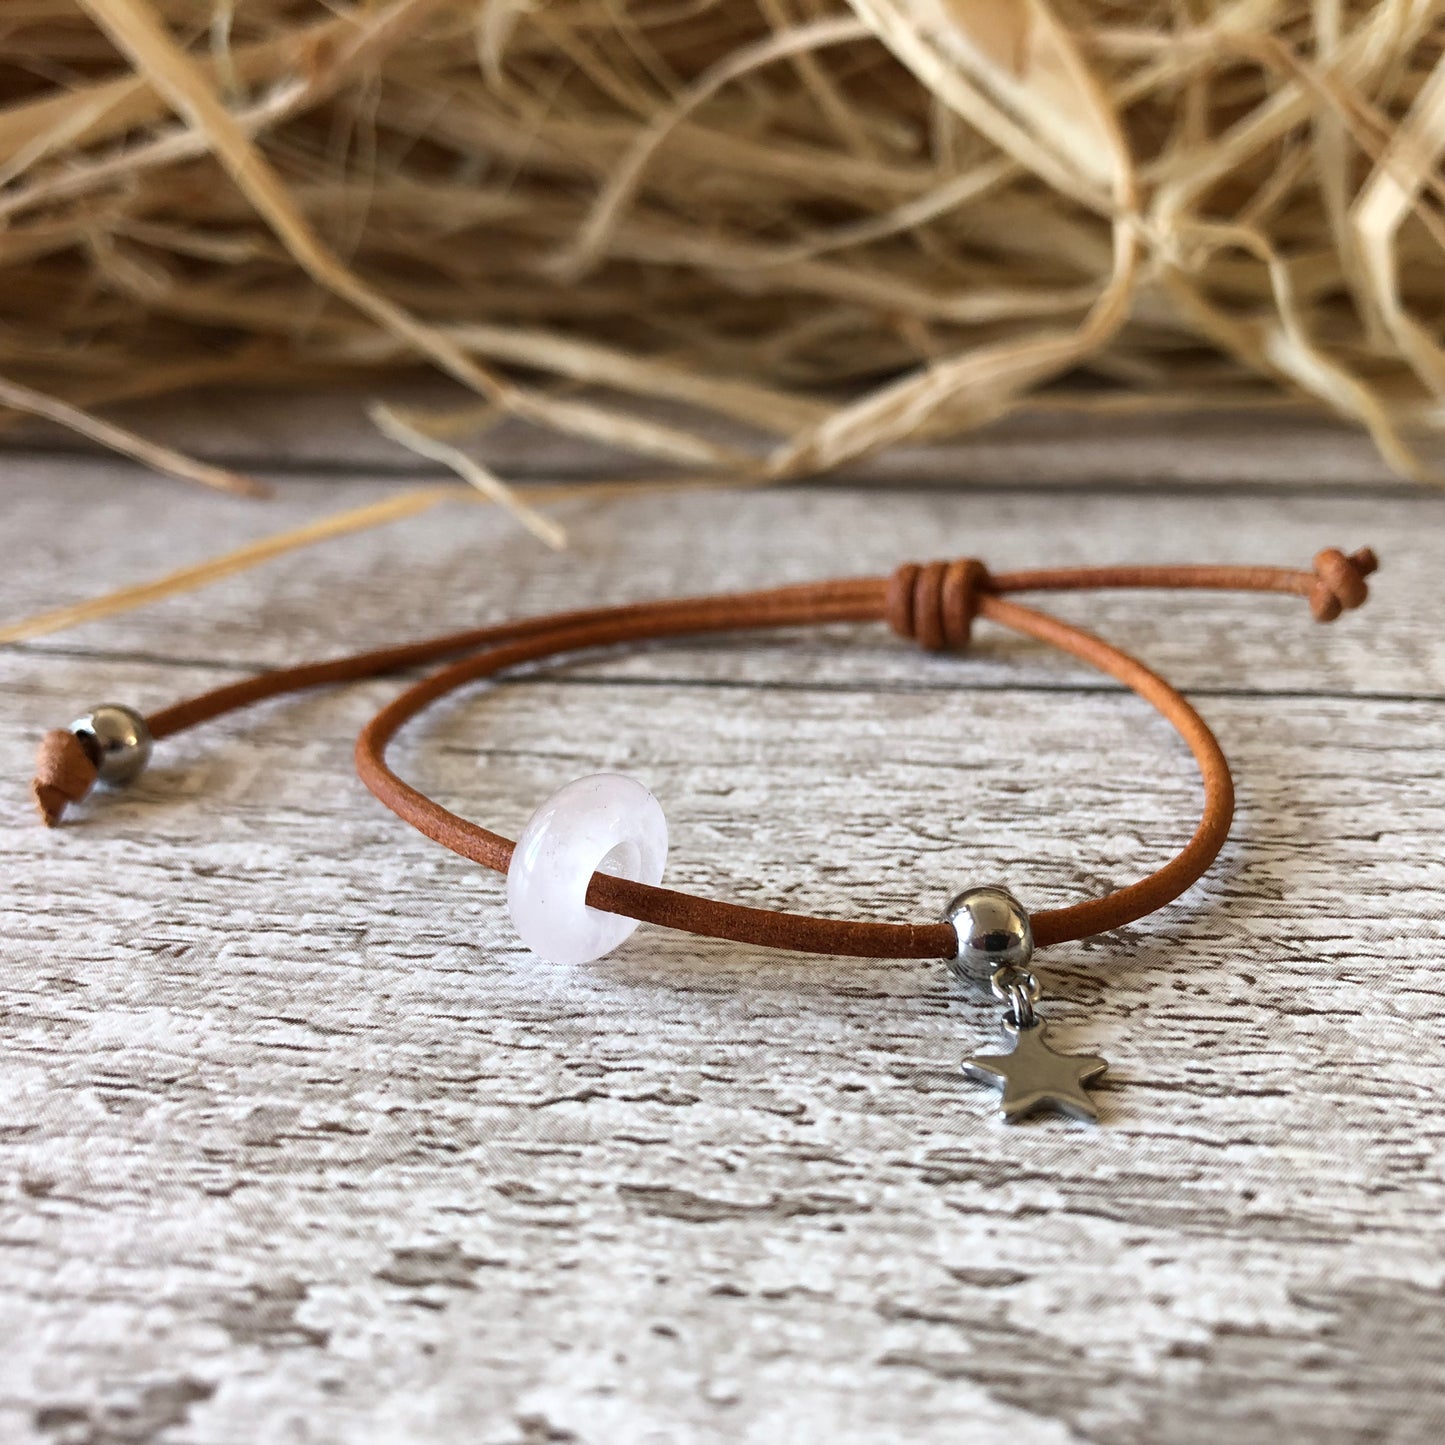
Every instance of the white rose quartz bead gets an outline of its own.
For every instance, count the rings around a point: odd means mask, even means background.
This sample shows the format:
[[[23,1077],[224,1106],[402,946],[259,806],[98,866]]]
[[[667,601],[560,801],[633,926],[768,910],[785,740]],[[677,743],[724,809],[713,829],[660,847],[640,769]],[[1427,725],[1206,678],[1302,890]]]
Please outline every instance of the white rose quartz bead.
[[[668,833],[664,814],[655,797],[638,780],[619,774],[602,773],[577,779],[557,791],[536,810],[518,839],[507,875],[507,900],[513,923],[523,942],[542,958],[559,965],[592,962],[619,947],[639,925],[636,919],[590,908],[584,900],[592,875],[598,871],[653,885],[661,881],[667,855]]]

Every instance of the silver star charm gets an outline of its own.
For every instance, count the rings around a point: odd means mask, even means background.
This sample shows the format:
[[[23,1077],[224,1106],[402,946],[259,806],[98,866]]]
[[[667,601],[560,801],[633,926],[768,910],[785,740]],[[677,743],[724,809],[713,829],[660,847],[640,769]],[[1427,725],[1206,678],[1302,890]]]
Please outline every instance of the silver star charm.
[[[1001,1055],[974,1055],[965,1063],[965,1070],[983,1081],[1002,1083],[1000,1108],[1005,1120],[1014,1121],[1046,1108],[1093,1121],[1098,1119],[1096,1106],[1083,1086],[1102,1076],[1108,1066],[1106,1060],[1098,1056],[1064,1055],[1055,1052],[1046,1042],[1047,1024],[1039,1018],[1024,1030],[1006,1023],[1003,1030],[1015,1039],[1014,1051]]]

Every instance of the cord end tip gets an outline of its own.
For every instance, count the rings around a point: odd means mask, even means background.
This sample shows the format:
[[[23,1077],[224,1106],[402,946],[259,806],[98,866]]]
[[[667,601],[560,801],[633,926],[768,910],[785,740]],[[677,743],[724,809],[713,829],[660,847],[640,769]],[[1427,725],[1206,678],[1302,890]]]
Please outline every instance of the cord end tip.
[[[43,822],[48,828],[58,825],[68,805],[82,800],[89,794],[98,776],[97,767],[76,735],[68,730],[58,729],[45,734],[38,752],[32,794]]]
[[[1353,552],[1350,558],[1361,576],[1370,576],[1379,569],[1379,561],[1376,553],[1371,547],[1362,547]]]
[[[32,794],[42,822],[47,828],[57,827],[63,815],[67,800],[58,790],[42,783],[37,779],[32,786]]]

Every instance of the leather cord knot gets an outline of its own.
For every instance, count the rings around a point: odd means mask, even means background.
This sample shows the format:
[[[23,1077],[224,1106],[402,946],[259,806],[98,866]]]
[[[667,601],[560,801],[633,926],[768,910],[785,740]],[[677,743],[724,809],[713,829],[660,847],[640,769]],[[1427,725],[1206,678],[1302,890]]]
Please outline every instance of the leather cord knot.
[[[981,594],[992,591],[992,577],[984,563],[971,557],[952,561],[902,565],[890,576],[884,608],[888,625],[900,636],[914,640],[925,650],[935,651],[968,646]]]
[[[97,766],[75,733],[60,728],[44,734],[38,751],[32,794],[46,826],[55,826],[60,820],[67,804],[80,802],[88,795],[98,778]]]
[[[1344,611],[1359,607],[1367,600],[1369,590],[1365,579],[1378,569],[1378,560],[1373,550],[1363,547],[1348,556],[1335,547],[1321,550],[1314,558],[1315,581],[1308,597],[1312,614],[1317,621],[1327,623],[1333,621]]]

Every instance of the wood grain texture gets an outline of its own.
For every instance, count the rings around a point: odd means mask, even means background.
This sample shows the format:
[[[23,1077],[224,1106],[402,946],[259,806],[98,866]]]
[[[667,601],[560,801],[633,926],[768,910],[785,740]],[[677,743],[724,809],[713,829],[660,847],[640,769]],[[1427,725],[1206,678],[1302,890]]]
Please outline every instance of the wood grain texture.
[[[488,510],[460,507],[294,557],[201,594],[0,653],[4,693],[0,1017],[0,1440],[49,1445],[250,1445],[254,1442],[1017,1442],[1435,1444],[1445,1430],[1445,654],[1440,627],[1445,501],[1373,490],[1255,495],[1196,485],[1163,490],[805,491],[569,507],[579,546],[552,558]],[[355,729],[396,687],[387,681],[267,705],[171,741],[136,790],[97,799],[54,834],[32,821],[23,794],[35,737],[102,697],[153,707],[252,669],[560,605],[885,569],[904,558],[976,551],[998,566],[1122,558],[1295,561],[1330,543],[1377,545],[1386,562],[1368,611],[1322,630],[1288,599],[1118,595],[1065,605],[1191,690],[1237,766],[1242,806],[1232,843],[1205,883],[1153,920],[1043,958],[1062,1044],[1110,1057],[1100,1128],[1051,1119],[1009,1128],[958,1064],[994,1031],[995,1007],[953,990],[937,967],[781,957],[645,929],[612,960],[575,972],[537,964],[510,937],[499,882],[428,844],[373,802],[349,771]],[[665,802],[677,884],[841,915],[925,916],[967,881],[1006,878],[1037,906],[1073,900],[1154,867],[1192,827],[1199,791],[1181,744],[1135,699],[1066,660],[989,630],[969,657],[922,658],[876,629],[837,629],[736,646],[685,644],[580,660],[459,697],[407,731],[397,754],[407,774],[448,802],[512,830],[553,786],[598,767],[637,773]],[[0,616],[17,617],[381,494],[394,480],[288,481],[274,506],[246,508],[96,463],[18,454],[7,459]]]
[[[1281,406],[1243,412],[1189,411],[1151,415],[1113,415],[1071,410],[1028,410],[943,443],[901,446],[851,464],[836,476],[849,483],[946,487],[1097,484],[1165,488],[1208,482],[1260,486],[1400,489],[1404,484],[1389,469],[1364,430],[1316,413]],[[385,437],[367,419],[367,406],[376,400],[428,410],[475,409],[476,396],[433,374],[329,390],[259,392],[228,388],[220,405],[214,393],[196,392],[106,411],[145,435],[203,457],[244,468],[276,466],[290,475],[428,471],[432,465]],[[632,477],[657,471],[657,463],[509,419],[464,440],[507,480],[558,481],[606,472]],[[652,402],[643,413],[728,444],[764,451],[778,441],[681,407]],[[33,423],[25,435],[61,453],[86,445],[67,432]],[[1445,441],[1422,434],[1410,439],[1421,455],[1445,473]],[[591,394],[600,402],[635,412],[638,399]]]

